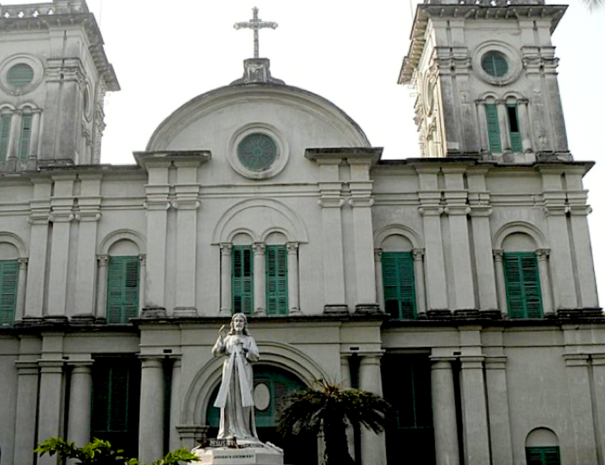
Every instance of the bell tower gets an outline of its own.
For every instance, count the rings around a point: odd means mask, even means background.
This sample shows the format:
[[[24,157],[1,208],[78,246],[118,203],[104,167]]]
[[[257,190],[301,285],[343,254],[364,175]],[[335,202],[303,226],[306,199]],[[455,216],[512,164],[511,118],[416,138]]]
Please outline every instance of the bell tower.
[[[545,5],[543,0],[427,0],[418,6],[412,30],[410,50],[404,60],[398,83],[410,85],[416,89],[415,119],[418,129],[423,157],[441,157],[472,156],[504,163],[530,163],[541,159],[570,160],[556,71],[558,63],[550,38],[567,7],[558,5]]]
[[[103,40],[95,19],[84,0],[53,0],[53,2],[28,5],[0,5],[0,171],[9,172],[35,169],[42,166],[78,165],[99,163],[104,119],[103,105],[106,92],[119,90],[119,85],[112,66],[108,62],[103,46]]]

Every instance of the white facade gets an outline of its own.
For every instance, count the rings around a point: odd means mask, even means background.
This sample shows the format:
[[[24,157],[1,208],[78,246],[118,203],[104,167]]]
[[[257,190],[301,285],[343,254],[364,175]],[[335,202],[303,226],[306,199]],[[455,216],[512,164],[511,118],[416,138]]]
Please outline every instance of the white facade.
[[[83,445],[94,434],[129,443],[146,463],[179,446],[192,447],[214,420],[210,401],[219,383],[221,362],[209,353],[219,329],[236,309],[250,312],[250,326],[261,353],[256,383],[269,385],[273,403],[257,414],[261,439],[273,440],[277,404],[284,390],[322,377],[386,395],[398,413],[399,425],[378,436],[362,431],[352,435],[351,448],[362,465],[421,463],[481,465],[527,463],[528,454],[557,453],[564,464],[598,465],[605,450],[599,427],[605,422],[605,324],[597,297],[587,217],[590,211],[581,181],[593,163],[573,161],[566,144],[550,35],[565,8],[538,4],[484,7],[431,3],[420,5],[414,28],[418,33],[402,70],[402,80],[419,86],[418,120],[426,158],[386,161],[347,114],[325,99],[270,77],[268,59],[247,59],[244,79],[192,99],[165,119],[131,167],[99,165],[103,92],[120,88],[103,51],[100,34],[84,2],[55,0],[53,16],[39,6],[0,8],[0,105],[16,110],[27,104],[36,109],[37,125],[25,130],[13,119],[0,180],[0,262],[2,277],[4,307],[0,307],[0,465],[56,464],[54,457],[33,458],[33,444],[58,435]],[[484,54],[499,51],[510,61],[502,82],[495,82],[481,66]],[[288,463],[311,463],[317,456],[314,441],[285,445]],[[482,104],[498,104],[500,151],[493,151]],[[30,83],[10,87],[8,70],[24,62],[34,70]],[[241,156],[244,140],[272,141],[275,147]],[[533,280],[514,282],[516,259]],[[270,250],[281,254],[282,274],[271,270]],[[519,129],[513,130],[507,105],[515,105]],[[19,148],[30,135],[31,148],[24,159]],[[518,132],[523,150],[513,150]],[[539,295],[529,309],[530,291]],[[386,270],[394,263],[397,279]]]

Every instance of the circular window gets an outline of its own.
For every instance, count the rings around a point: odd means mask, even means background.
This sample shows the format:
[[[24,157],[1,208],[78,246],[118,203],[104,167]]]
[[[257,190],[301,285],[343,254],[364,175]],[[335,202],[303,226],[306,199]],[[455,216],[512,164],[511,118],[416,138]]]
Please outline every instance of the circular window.
[[[506,56],[500,52],[495,51],[491,51],[482,56],[481,62],[481,66],[484,71],[491,76],[496,77],[501,77],[507,74],[509,69],[508,62]]]
[[[276,159],[278,153],[276,144],[272,138],[265,134],[261,133],[253,133],[244,137],[239,143],[237,147],[237,155],[239,160],[244,167],[252,171],[264,171],[270,168]]]
[[[11,85],[17,87],[23,87],[29,84],[33,81],[34,75],[34,71],[32,67],[27,64],[21,63],[13,66],[8,70],[7,75],[7,82]]]

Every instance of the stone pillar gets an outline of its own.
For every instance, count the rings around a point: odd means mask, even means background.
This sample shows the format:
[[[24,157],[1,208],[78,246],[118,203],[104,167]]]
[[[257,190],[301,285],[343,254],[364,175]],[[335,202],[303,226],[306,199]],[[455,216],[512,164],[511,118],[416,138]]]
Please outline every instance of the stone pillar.
[[[504,318],[508,315],[507,301],[506,294],[506,285],[504,273],[503,256],[504,251],[499,249],[493,251],[495,269],[496,273],[496,281],[498,297],[498,306]]]
[[[75,217],[72,211],[73,205],[73,187],[76,175],[53,176],[55,186],[53,196],[51,200],[52,210],[50,218],[53,224],[50,255],[50,266],[48,279],[47,316],[54,318],[67,318],[66,312],[68,267],[70,251],[70,237],[71,223]]]
[[[548,226],[549,240],[551,247],[550,259],[555,300],[555,309],[576,309],[578,304],[576,293],[575,278],[576,274],[574,273],[567,218],[568,207],[566,203],[566,194],[563,189],[562,176],[564,170],[559,167],[541,167],[543,191],[546,218]]]
[[[480,150],[481,153],[489,153],[489,143],[487,129],[487,121],[485,109],[485,101],[479,101],[476,106],[477,116],[479,124],[480,140],[481,145]]]
[[[158,160],[157,162],[147,161],[146,166],[149,174],[146,189],[146,200],[145,205],[147,212],[147,246],[148,260],[145,279],[145,298],[143,304],[143,308],[150,308],[165,309],[166,258],[167,222],[167,212],[170,207],[170,203],[168,198],[170,187],[168,181],[168,174],[170,161]]]
[[[348,354],[341,354],[340,362],[341,362],[340,384],[341,384],[343,388],[347,389],[351,388],[351,373]],[[355,436],[354,429],[352,425],[348,425],[346,430],[349,453],[351,457],[355,460]]]
[[[376,286],[375,279],[373,243],[372,208],[374,200],[371,196],[371,182],[350,182],[352,197],[348,200],[353,212],[353,227],[354,245],[353,249],[355,261],[355,267],[357,302],[357,310],[377,310]]]
[[[145,301],[147,281],[147,254],[139,254],[140,268],[140,278],[139,301],[139,306],[138,313],[140,316],[143,305]]]
[[[18,277],[18,284],[15,316],[14,320],[19,321],[23,319],[25,311],[26,284],[27,274],[27,268],[28,258],[19,258],[18,261],[19,266]]]
[[[382,249],[374,249],[374,261],[375,277],[377,298],[378,304],[381,311],[384,312],[386,311],[385,304],[384,290],[384,286],[382,268]]]
[[[100,209],[101,203],[101,175],[80,173],[79,177],[81,181],[81,194],[78,199],[79,211],[76,215],[76,219],[79,223],[79,229],[77,249],[77,264],[75,290],[76,314],[92,318],[95,313],[95,278],[97,269],[96,256],[98,222],[101,217]]]
[[[328,312],[331,309],[342,310],[346,308],[345,287],[343,242],[342,231],[341,208],[344,202],[341,196],[341,183],[324,183],[321,187],[321,197],[318,204],[322,207],[323,256],[325,300]]]
[[[177,426],[179,424],[181,409],[181,367],[182,363],[180,355],[173,358],[171,387],[169,437],[169,448],[171,451],[183,447],[178,433]]]
[[[484,465],[490,463],[490,453],[487,408],[485,396],[485,388],[483,368],[484,356],[462,356],[461,358],[462,402],[466,465]]]
[[[32,109],[32,125],[30,147],[28,165],[28,169],[31,169],[29,165],[31,164],[32,159],[37,161],[39,145],[40,137],[40,129],[41,109]]]
[[[64,361],[61,359],[43,359],[38,361],[40,368],[40,395],[37,441],[41,443],[52,437],[59,437],[61,433],[62,416],[64,404],[62,385],[63,387],[63,371]],[[37,465],[55,465],[59,463],[57,456],[51,457],[47,454],[42,457],[38,458]]]
[[[432,356],[431,386],[434,432],[435,438],[436,460],[436,465],[459,465],[458,430],[456,416],[456,403],[452,365],[453,358]]]
[[[141,356],[142,360],[141,385],[140,415],[139,428],[139,460],[143,463],[150,463],[164,455],[163,444],[164,444],[163,425],[164,381],[163,360],[159,357],[153,357]]]
[[[485,373],[487,393],[489,418],[492,461],[492,465],[513,465],[512,446],[512,440],[508,402],[508,398],[506,372],[506,355],[485,357]]]
[[[554,312],[551,295],[552,291],[549,274],[548,265],[548,258],[550,251],[547,249],[540,249],[536,251],[538,266],[543,311],[544,315],[552,315]]]
[[[579,289],[579,303],[581,308],[588,308],[593,309],[599,307],[597,290],[590,236],[588,225],[587,216],[591,211],[590,207],[583,205],[570,206],[570,219],[573,248],[576,258],[575,265],[577,269],[577,273]],[[573,195],[568,191],[568,197]]]
[[[477,279],[478,308],[483,311],[492,311],[498,309],[498,304],[496,286],[496,280],[492,250],[490,222],[489,218],[492,212],[489,193],[486,186],[485,177],[488,171],[487,169],[475,169],[467,171],[471,224],[474,248],[475,271]]]
[[[425,275],[424,264],[423,260],[424,254],[424,249],[413,249],[412,252],[414,264],[415,291],[416,305],[418,316],[422,317],[426,317],[426,304],[425,281],[424,283]]]
[[[506,112],[505,100],[497,100],[496,102],[501,141],[502,145],[503,152],[511,152],[511,144],[509,131],[508,118]]]
[[[301,314],[299,299],[299,284],[298,261],[298,252],[299,244],[294,242],[288,242],[286,245],[288,255],[287,259],[288,281],[288,292],[289,314],[292,315]]]
[[[46,269],[50,205],[50,198],[52,185],[50,180],[45,179],[44,181],[36,180],[31,181],[34,185],[34,198],[30,203],[30,207],[32,212],[29,219],[30,226],[30,233],[29,270],[27,278],[25,316],[27,318],[41,318],[43,314]]]
[[[107,292],[108,270],[108,263],[109,257],[106,255],[102,255],[98,257],[98,260],[97,297],[97,304],[96,317],[102,319],[106,319],[107,303]]]
[[[33,449],[35,448],[36,434],[36,414],[38,410],[38,388],[39,370],[38,363],[34,361],[22,361],[20,360],[15,362],[18,374],[17,383],[16,417],[15,426],[14,464],[22,465],[34,465],[34,456]]]
[[[262,316],[266,315],[266,254],[265,256],[266,248],[265,243],[253,243],[254,261],[254,305],[253,314],[257,316]]]
[[[525,153],[532,152],[531,132],[530,129],[531,126],[529,118],[528,105],[528,99],[521,99],[517,101],[517,106],[519,113],[519,127],[521,135],[522,141],[522,146]]]
[[[177,231],[176,252],[178,265],[176,269],[176,298],[175,315],[190,316],[197,316],[196,302],[197,262],[197,218],[200,205],[199,196],[199,185],[197,181],[197,168],[201,162],[195,160],[175,161],[178,174],[178,183],[175,187],[176,199],[173,205],[177,210]]]
[[[92,383],[92,360],[80,361],[69,362],[73,367],[71,375],[69,406],[68,430],[67,437],[68,441],[73,442],[79,447],[83,446],[91,440],[91,405]]]
[[[384,433],[376,434],[362,426],[361,431],[361,465],[386,465],[386,446]],[[380,367],[380,360],[381,354],[363,354],[360,363],[359,379],[360,389],[382,396],[382,381]]]
[[[220,246],[221,268],[221,292],[220,315],[223,316],[230,316],[232,312],[232,244],[228,243],[221,243]]]
[[[596,465],[599,463],[597,457],[597,446],[595,440],[593,410],[591,390],[589,375],[589,356],[584,354],[565,354],[564,357],[566,365],[567,381],[572,416],[569,420],[573,428],[573,436],[575,447],[575,459],[574,463],[585,465]]]
[[[601,429],[605,423],[605,354],[596,354],[591,356],[592,357],[592,361],[594,384],[594,403],[595,407],[594,411],[596,416],[597,424],[601,425]],[[605,438],[602,437],[602,428],[598,436],[596,445],[598,450],[597,454],[605,458]]]
[[[444,212],[448,215],[451,253],[451,259],[455,266],[455,271],[452,276],[454,299],[452,307],[455,310],[467,310],[476,309],[473,274],[471,263],[470,242],[468,227],[467,216],[470,212],[470,208],[467,204],[467,194],[465,190],[463,175],[466,171],[466,167],[442,167],[445,179],[445,193],[446,205]]]

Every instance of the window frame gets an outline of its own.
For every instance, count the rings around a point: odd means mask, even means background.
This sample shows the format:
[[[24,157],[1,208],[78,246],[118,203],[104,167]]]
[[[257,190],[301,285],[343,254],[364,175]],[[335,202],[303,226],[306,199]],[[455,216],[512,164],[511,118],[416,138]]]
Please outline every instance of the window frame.
[[[288,253],[286,245],[268,245],[265,250],[266,272],[265,282],[266,286],[266,315],[287,315],[289,307],[288,284]],[[276,271],[276,275],[272,275],[272,267]],[[276,308],[271,308],[274,302]],[[284,271],[280,274],[280,268]],[[277,263],[273,266],[272,261]],[[275,258],[270,256],[276,254]]]
[[[106,318],[107,324],[128,324],[130,319],[138,317],[139,309],[139,299],[141,275],[140,255],[128,256],[112,256],[108,256],[107,275]],[[136,278],[128,275],[133,273],[133,264],[135,265],[136,273]],[[117,307],[118,317],[114,319],[112,315],[117,309],[111,307]],[[119,298],[119,303],[114,301]],[[113,273],[121,273],[116,275]]]
[[[507,252],[505,251],[502,258],[505,282],[505,289],[508,314],[509,318],[516,319],[522,319],[543,318],[544,314],[539,267],[538,260],[535,252]],[[530,308],[533,304],[534,308]]]
[[[11,326],[14,324],[17,306],[18,294],[19,270],[19,263],[16,258],[11,260],[0,260],[0,327],[5,326]],[[11,283],[11,274],[13,275]]]
[[[254,253],[251,245],[234,245],[232,248],[231,286],[231,303],[232,313],[243,313],[247,315],[252,315],[254,311]],[[242,262],[246,260],[246,252],[248,252],[249,260],[248,268],[249,272],[246,276],[246,267],[244,263],[241,267],[243,272],[241,276],[236,276],[237,272],[237,265],[238,255],[242,255],[240,259]],[[237,307],[236,304],[238,298],[243,299]],[[249,290],[246,290],[246,285],[249,285]],[[246,307],[249,302],[249,308]],[[242,292],[238,291],[242,288]]]
[[[560,446],[540,446],[538,447],[526,447],[526,457],[527,465],[560,465],[561,461]],[[540,455],[540,457],[536,459],[536,455]]]
[[[414,262],[413,253],[400,251],[383,251],[381,255],[381,261],[382,271],[385,312],[391,315],[392,319],[403,320],[416,319],[418,315],[417,310],[417,304],[415,284]],[[397,302],[397,306],[398,316],[394,316],[389,310],[388,301],[393,301]],[[388,275],[387,267],[392,266],[395,273],[394,277]],[[411,305],[411,314],[406,312],[410,312],[410,309],[404,309],[403,305]],[[388,288],[396,288],[395,292],[389,292]],[[389,298],[391,294],[396,298],[391,299]],[[403,288],[407,288],[407,293]]]

